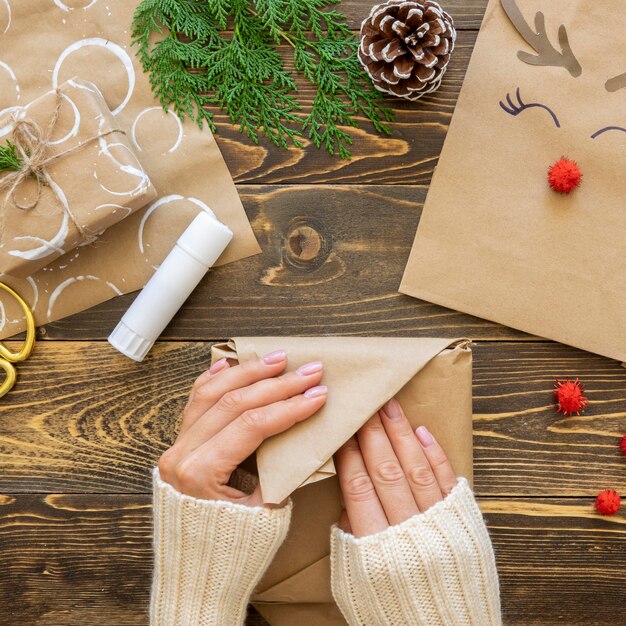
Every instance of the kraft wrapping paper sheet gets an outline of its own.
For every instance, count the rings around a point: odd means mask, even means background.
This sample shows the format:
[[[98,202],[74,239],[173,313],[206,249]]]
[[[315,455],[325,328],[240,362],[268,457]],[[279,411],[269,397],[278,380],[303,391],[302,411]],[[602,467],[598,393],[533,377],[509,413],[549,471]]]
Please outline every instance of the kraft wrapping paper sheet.
[[[289,535],[257,588],[252,600],[258,611],[274,626],[291,626],[298,623],[310,626],[346,625],[332,597],[330,586],[329,538],[331,525],[338,521],[341,508],[332,455],[351,436],[392,396],[398,398],[413,426],[426,425],[446,450],[457,474],[472,479],[472,392],[471,353],[468,340],[328,337],[247,337],[212,346],[212,361],[225,357],[233,363],[254,359],[279,348],[288,350],[288,372],[309,361],[320,359],[324,364],[324,383],[330,387],[326,406],[310,418],[287,431],[264,442],[257,452],[256,460],[264,502],[277,503],[290,496],[295,501]]]
[[[532,66],[517,58],[519,51],[535,54],[508,18],[499,0],[490,0],[424,209],[400,288],[400,292],[618,360],[626,361],[626,112],[626,89],[608,90],[626,70],[626,13],[622,0],[591,3],[581,0],[518,0],[517,5],[533,30],[537,11],[545,13],[547,36],[559,51],[558,28],[564,24],[572,50],[583,70],[577,78],[563,67]],[[555,193],[547,183],[547,169],[562,156],[577,161],[583,173],[582,185],[568,196]]]
[[[93,82],[102,93],[115,119],[126,132],[159,196],[154,202],[108,229],[95,244],[77,248],[25,279],[0,276],[8,284],[21,294],[32,307],[39,325],[65,317],[121,294],[142,288],[197,212],[209,208],[236,234],[217,264],[228,263],[260,252],[232,179],[213,136],[208,129],[200,130],[194,122],[182,123],[172,111],[165,112],[154,99],[148,81],[135,57],[130,35],[132,16],[137,3],[119,0],[0,0],[0,112],[12,112],[75,76]],[[10,336],[25,328],[19,306],[8,297],[0,296],[0,338]]]

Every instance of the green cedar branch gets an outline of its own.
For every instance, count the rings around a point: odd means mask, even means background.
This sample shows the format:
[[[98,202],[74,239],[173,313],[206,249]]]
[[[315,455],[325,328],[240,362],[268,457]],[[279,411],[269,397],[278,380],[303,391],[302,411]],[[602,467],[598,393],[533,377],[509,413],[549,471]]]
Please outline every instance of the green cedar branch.
[[[278,147],[303,146],[302,137],[306,136],[319,148],[323,147],[331,154],[349,160],[351,139],[348,128],[358,126],[357,117],[369,119],[378,133],[391,133],[386,122],[393,120],[391,110],[383,105],[383,96],[374,87],[360,66],[356,54],[358,41],[347,25],[345,15],[328,8],[339,0],[143,0],[136,10],[133,23],[133,38],[138,57],[149,76],[152,89],[164,108],[171,107],[182,119],[189,118],[216,131],[214,118],[208,107],[215,106],[224,111],[232,122],[256,144],[263,135]],[[312,85],[315,94],[310,114],[305,114],[296,98],[297,86],[277,48],[283,41],[291,47],[295,69]]]
[[[22,160],[17,152],[17,148],[11,141],[7,141],[7,146],[0,146],[0,171],[20,171],[23,166]]]

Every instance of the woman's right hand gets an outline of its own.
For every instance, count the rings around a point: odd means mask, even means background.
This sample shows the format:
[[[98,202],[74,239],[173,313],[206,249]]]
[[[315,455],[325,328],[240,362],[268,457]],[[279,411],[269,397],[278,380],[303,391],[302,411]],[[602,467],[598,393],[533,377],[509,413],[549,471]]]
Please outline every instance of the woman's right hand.
[[[183,415],[181,431],[174,445],[163,453],[158,464],[161,479],[183,494],[209,500],[226,500],[251,506],[263,505],[259,486],[250,495],[227,485],[236,467],[255,451],[265,439],[284,431],[311,416],[326,403],[327,387],[319,385],[323,375],[322,362],[311,362],[290,373],[283,373],[288,362],[285,350],[278,350],[258,359],[231,367],[225,358],[217,361],[195,381]]]
[[[414,432],[398,401],[393,398],[374,416],[335,455],[339,480],[345,508],[340,527],[358,537],[374,534],[400,523],[427,509],[444,498],[457,483],[457,479],[444,451],[427,429],[422,426]]]

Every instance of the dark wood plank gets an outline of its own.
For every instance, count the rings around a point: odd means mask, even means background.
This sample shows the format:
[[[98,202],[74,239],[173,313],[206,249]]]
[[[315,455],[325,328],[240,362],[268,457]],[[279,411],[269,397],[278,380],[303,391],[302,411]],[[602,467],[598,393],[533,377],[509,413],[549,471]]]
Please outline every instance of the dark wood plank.
[[[357,186],[243,186],[240,190],[250,220],[263,250],[262,254],[215,270],[201,284],[164,334],[163,339],[200,340],[248,335],[375,335],[466,336],[485,339],[519,339],[528,337],[519,332],[408,297],[397,293],[425,197],[425,187]],[[135,296],[131,294],[47,326],[39,337],[58,339],[105,339],[115,326]]]
[[[521,494],[544,495],[595,495],[608,487],[626,495],[626,457],[619,449],[620,438],[626,433],[626,371],[618,362],[553,343],[527,345],[518,343],[507,344],[479,343],[474,350],[473,394],[474,398],[474,445],[476,488],[481,495]],[[556,412],[552,390],[555,379],[578,378],[585,384],[589,405],[582,415],[566,417]]]
[[[456,26],[458,30],[476,29],[480,27],[487,3],[487,0],[441,0],[440,3],[449,14],[454,18]],[[347,17],[352,28],[359,29],[361,21],[368,15],[373,5],[378,3],[373,0],[342,0],[338,10],[342,11]]]
[[[87,624],[103,626],[147,625],[146,613],[151,573],[151,512],[149,495],[57,495],[7,495],[0,497],[0,597],[3,607],[2,623],[6,626],[27,624],[77,626]],[[534,625],[581,624],[603,626],[618,624],[626,579],[626,571],[623,566],[626,555],[626,521],[623,516],[603,519],[593,513],[590,499],[488,499],[482,501],[495,547],[500,575],[506,625]]]
[[[440,89],[416,102],[410,102],[396,98],[387,98],[386,103],[395,111],[396,121],[391,124],[392,136],[378,135],[367,120],[358,118],[361,128],[348,130],[353,140],[352,161],[347,161],[334,157],[308,143],[304,149],[279,149],[264,140],[257,146],[242,136],[223,114],[216,111],[218,130],[216,138],[235,181],[241,183],[299,184],[307,183],[374,184],[428,184],[432,177],[467,68],[476,37],[476,31],[459,32],[455,51]],[[298,99],[304,106],[303,114],[307,114],[314,96],[313,88],[301,77],[297,77]]]
[[[193,379],[208,365],[210,343],[160,343],[143,365],[132,362],[102,342],[43,342],[29,361],[20,366],[19,384],[0,404],[0,492],[70,492],[133,493],[149,491],[149,470],[175,437],[177,422]],[[556,344],[524,343],[491,343],[475,345],[475,463],[477,492],[481,495],[590,496],[607,487],[626,493],[626,460],[617,447],[626,414],[626,370],[615,362]],[[551,390],[554,377],[579,376],[586,384],[591,404],[584,416],[565,418],[555,413]]]

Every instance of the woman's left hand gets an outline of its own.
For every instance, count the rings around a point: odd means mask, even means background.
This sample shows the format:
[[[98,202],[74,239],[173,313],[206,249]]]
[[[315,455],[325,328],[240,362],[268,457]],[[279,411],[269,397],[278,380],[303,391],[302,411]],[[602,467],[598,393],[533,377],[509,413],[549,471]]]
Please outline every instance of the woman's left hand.
[[[225,359],[218,361],[195,381],[185,410],[180,434],[174,445],[163,453],[158,464],[161,479],[183,494],[206,500],[225,500],[249,506],[259,506],[263,504],[259,486],[250,495],[232,487],[229,482],[238,465],[254,452],[264,440],[286,430],[311,416],[325,404],[328,388],[319,384],[323,375],[322,362],[314,362],[303,365],[295,371],[285,373],[287,355],[284,350],[278,350],[260,358],[231,367]]]

